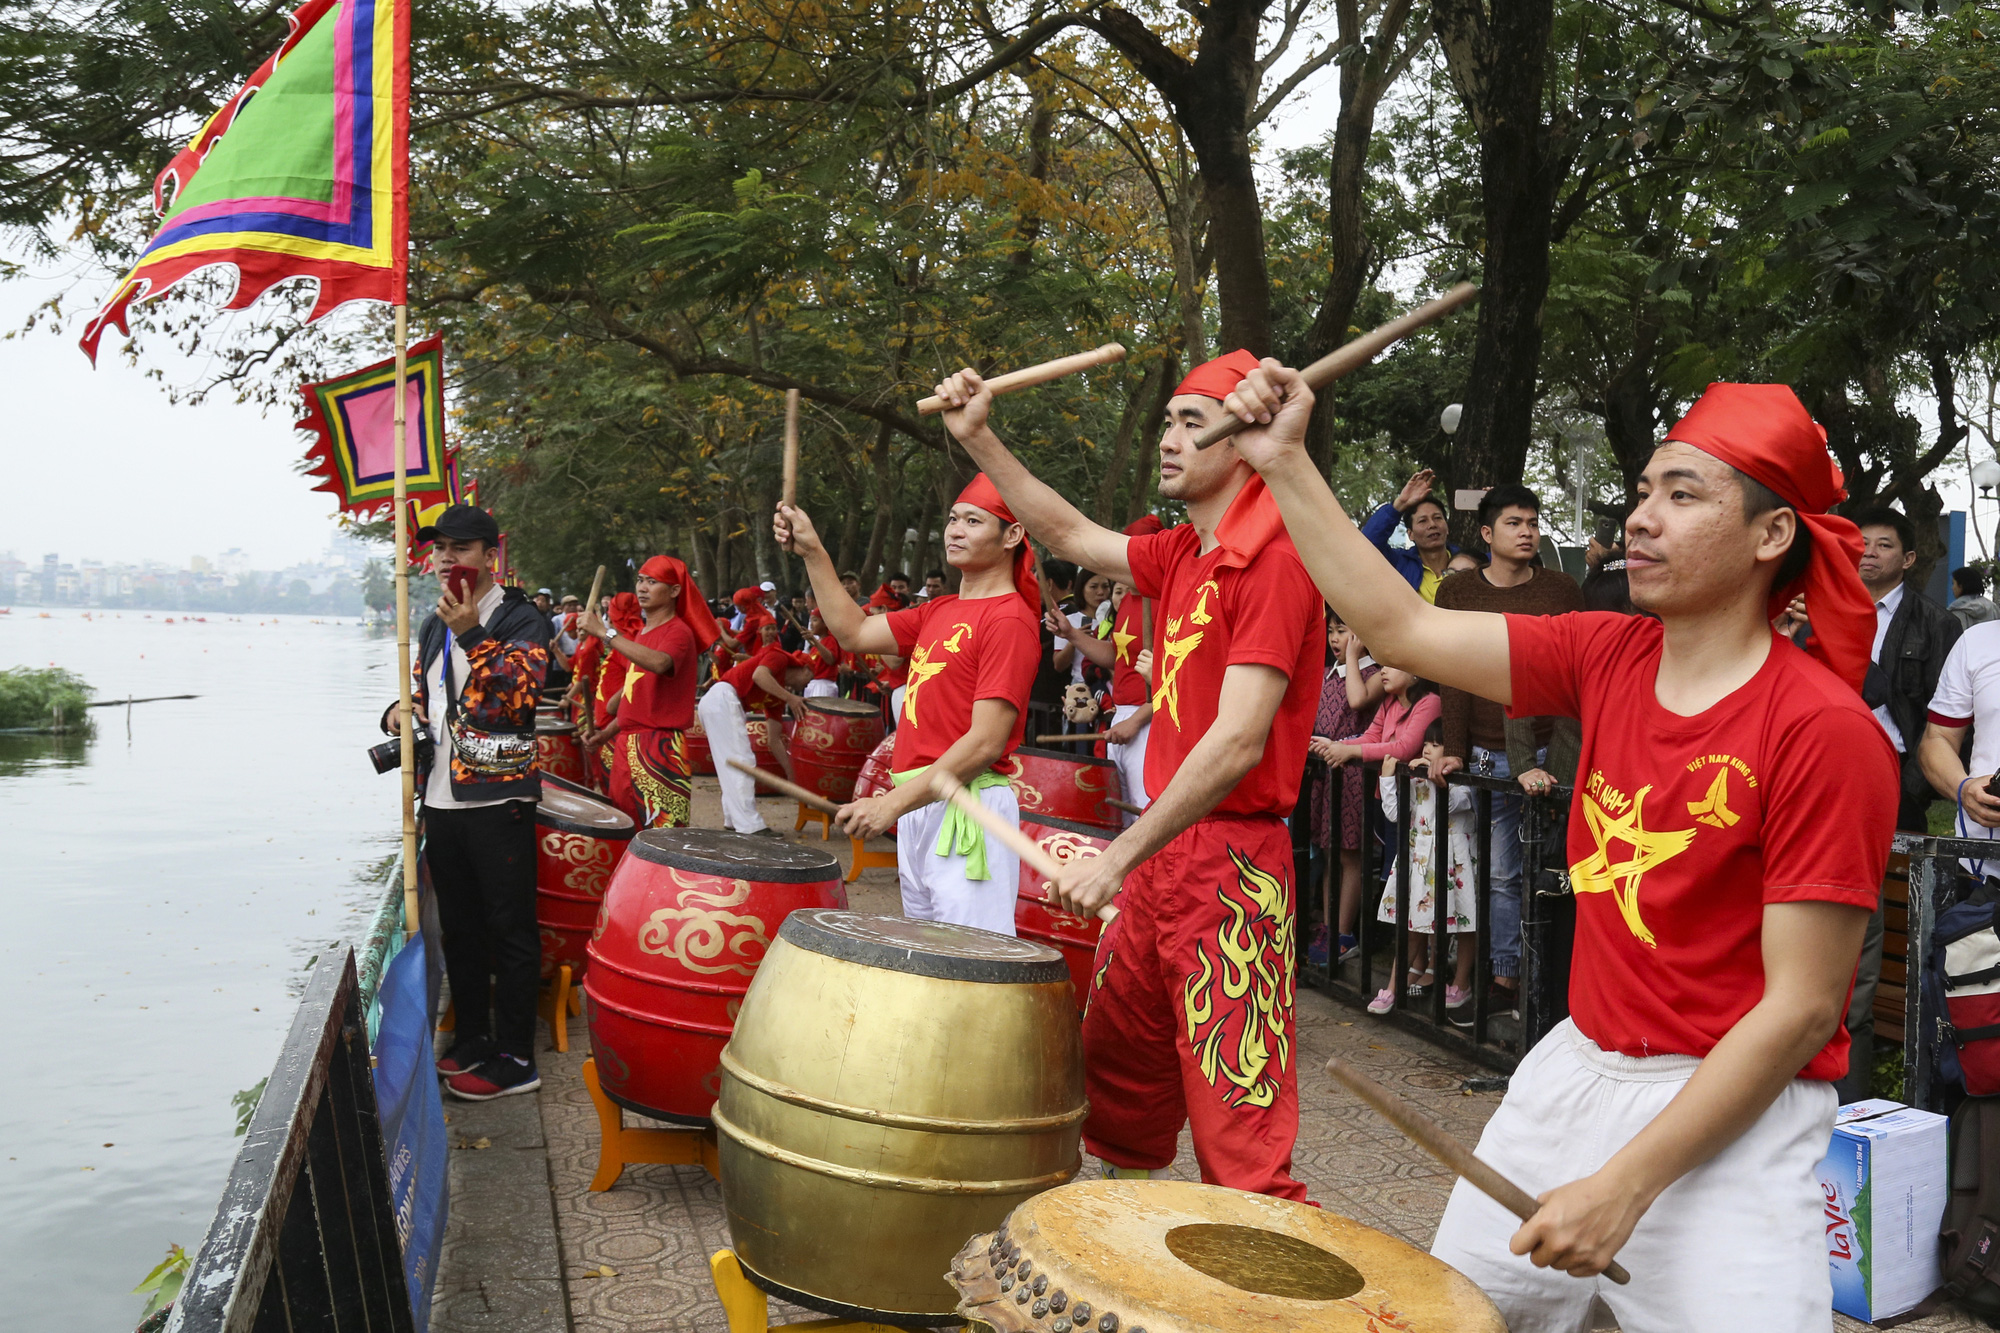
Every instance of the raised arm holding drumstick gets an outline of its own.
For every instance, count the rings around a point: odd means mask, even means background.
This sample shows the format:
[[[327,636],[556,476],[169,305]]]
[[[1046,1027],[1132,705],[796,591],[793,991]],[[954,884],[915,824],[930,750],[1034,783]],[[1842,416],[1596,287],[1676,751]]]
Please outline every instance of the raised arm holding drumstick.
[[[1019,827],[1018,803],[1002,771],[1021,736],[1041,645],[1036,626],[1040,597],[1024,532],[986,479],[978,476],[953,505],[944,532],[945,558],[961,575],[961,590],[871,618],[849,598],[808,516],[795,506],[780,505],[773,526],[779,546],[804,558],[825,622],[837,641],[851,652],[908,658],[908,677],[892,760],[894,788],[842,806],[835,819],[851,836],[867,838],[898,829],[898,871],[905,915],[1013,934],[1018,860],[1013,850],[938,796],[930,781],[914,780],[934,765],[946,771],[998,817]]]
[[[1480,1157],[1540,1194],[1540,1209],[1523,1224],[1461,1182],[1442,1221],[1433,1250],[1485,1288],[1514,1328],[1578,1328],[1595,1293],[1628,1329],[1827,1328],[1830,1296],[1814,1165],[1825,1152],[1848,1046],[1841,1018],[1867,918],[1877,899],[1897,806],[1894,754],[1857,694],[1872,646],[1875,614],[1855,571],[1861,545],[1853,524],[1825,513],[1843,494],[1821,431],[1785,385],[1713,384],[1650,458],[1626,532],[1631,599],[1647,616],[1505,617],[1429,607],[1350,522],[1302,449],[1313,396],[1297,374],[1267,359],[1227,401],[1245,427],[1232,443],[1266,479],[1313,579],[1378,660],[1507,704],[1515,714],[1579,716],[1584,742],[1568,843],[1577,915],[1569,1020],[1528,1053],[1480,1142]],[[1802,588],[1814,609],[1811,657],[1771,634],[1770,619]],[[1569,1279],[1600,1273],[1619,1254],[1633,1273],[1629,1288]]]
[[[1143,1175],[1173,1161],[1184,1105],[1206,1180],[1294,1199],[1306,1193],[1290,1171],[1298,1102],[1291,990],[1292,855],[1285,818],[1295,803],[1319,684],[1322,607],[1262,486],[1229,447],[1195,451],[1194,434],[1223,420],[1220,401],[1255,359],[1240,351],[1196,369],[1169,400],[1169,426],[1160,446],[1160,493],[1185,501],[1192,523],[1152,535],[1128,536],[1097,526],[1028,472],[987,426],[993,399],[977,373],[964,370],[938,386],[948,428],[986,470],[1015,514],[1057,554],[1155,599],[1160,655],[1145,772],[1152,805],[1097,858],[1068,864],[1052,885],[1068,910],[1087,918],[1124,890],[1085,1020],[1087,1145],[1111,1170]],[[1233,949],[1251,941],[1250,972],[1272,982],[1232,996],[1220,980],[1225,936]]]

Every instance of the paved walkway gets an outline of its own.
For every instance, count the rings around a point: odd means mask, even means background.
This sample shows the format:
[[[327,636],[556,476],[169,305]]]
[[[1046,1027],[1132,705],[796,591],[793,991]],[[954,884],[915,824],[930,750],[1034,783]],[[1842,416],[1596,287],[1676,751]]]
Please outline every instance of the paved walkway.
[[[540,1056],[544,1085],[533,1105],[527,1097],[474,1107],[446,1099],[454,1137],[491,1138],[491,1146],[452,1153],[452,1225],[433,1311],[435,1333],[471,1333],[474,1329],[509,1333],[727,1333],[708,1273],[707,1256],[729,1243],[719,1187],[702,1169],[688,1165],[630,1167],[611,1191],[592,1195],[587,1187],[597,1165],[598,1120],[579,1071],[590,1050],[580,1019],[571,1021],[571,1051]],[[1426,1248],[1453,1181],[1442,1169],[1349,1095],[1330,1087],[1321,1070],[1340,1054],[1471,1142],[1499,1102],[1499,1094],[1464,1090],[1468,1080],[1489,1073],[1312,991],[1298,996],[1297,1047],[1301,1073],[1302,1124],[1294,1170],[1324,1207]],[[892,913],[898,910],[894,871],[868,870],[853,888],[849,905],[861,911]],[[1944,1314],[1906,1327],[1928,1333],[1970,1333],[1986,1326],[1962,1315]],[[695,823],[720,826],[713,780],[697,780]],[[791,801],[759,801],[767,820],[791,835]],[[565,1289],[567,1324],[550,1308],[557,1286],[548,1279],[554,1264]],[[772,1302],[774,1323],[824,1316]],[[1174,1175],[1198,1179],[1185,1133]],[[846,864],[848,847],[844,838],[824,844]],[[545,1238],[551,1195],[556,1236]],[[1839,1330],[1867,1327],[1836,1315]]]

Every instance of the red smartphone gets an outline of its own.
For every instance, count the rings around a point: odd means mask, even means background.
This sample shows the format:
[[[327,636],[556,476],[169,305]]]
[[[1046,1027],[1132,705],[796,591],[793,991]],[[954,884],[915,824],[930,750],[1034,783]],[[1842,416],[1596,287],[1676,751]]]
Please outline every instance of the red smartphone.
[[[454,564],[444,571],[444,584],[455,600],[463,602],[468,599],[470,591],[477,580],[478,570],[472,567]]]

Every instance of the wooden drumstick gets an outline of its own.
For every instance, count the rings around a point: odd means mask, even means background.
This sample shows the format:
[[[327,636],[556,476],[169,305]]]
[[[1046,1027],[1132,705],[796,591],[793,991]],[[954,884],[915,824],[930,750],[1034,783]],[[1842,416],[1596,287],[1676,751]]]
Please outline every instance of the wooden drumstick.
[[[948,800],[984,827],[987,832],[999,839],[1046,879],[1053,880],[1061,874],[1062,865],[1021,831],[988,809],[953,776],[941,768],[933,766],[929,778],[941,799]],[[1097,918],[1107,923],[1116,919],[1118,908],[1107,905],[1098,909]]]
[[[605,566],[599,565],[596,570],[591,587],[588,600],[585,604],[584,610],[603,614],[598,609],[598,602],[605,574]]]
[[[780,793],[794,798],[803,804],[829,814],[837,813],[841,806],[829,799],[770,772],[732,759],[725,761],[733,768]]]
[[[1053,360],[985,380],[986,387],[996,397],[1100,366],[1123,361],[1127,354],[1125,346],[1115,343],[1108,343],[1086,352]],[[942,397],[932,396],[919,400],[918,409],[920,415],[933,415],[946,410],[946,404]]]
[[[1136,816],[1145,813],[1144,807],[1116,798],[1105,797],[1105,803],[1113,808]]]
[[[1304,368],[1300,376],[1315,392],[1366,365],[1385,349],[1477,297],[1480,289],[1475,283],[1459,283],[1442,295],[1406,314],[1356,338]],[[1246,423],[1234,415],[1228,415],[1195,439],[1196,448],[1203,449],[1231,437],[1245,428]]]
[[[795,507],[799,454],[799,430],[800,390],[790,388],[786,393],[783,463],[782,500],[785,507]]]
[[[1067,743],[1077,743],[1101,739],[1109,733],[1102,731],[1088,733],[1077,733],[1040,735],[1035,738],[1036,745]]]
[[[1537,1200],[1481,1159],[1459,1139],[1403,1099],[1337,1056],[1328,1061],[1327,1072],[1453,1173],[1460,1176],[1524,1221],[1532,1217],[1541,1207]],[[1630,1283],[1629,1273],[1613,1260],[1603,1271],[1603,1276],[1620,1285]]]

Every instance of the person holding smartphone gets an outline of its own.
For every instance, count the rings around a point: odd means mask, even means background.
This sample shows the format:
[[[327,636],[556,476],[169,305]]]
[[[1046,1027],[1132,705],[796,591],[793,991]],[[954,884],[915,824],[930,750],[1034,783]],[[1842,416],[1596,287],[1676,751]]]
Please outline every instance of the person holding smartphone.
[[[437,1066],[454,1096],[476,1101],[534,1090],[540,1083],[532,1054],[541,950],[535,916],[536,844],[535,806],[541,796],[535,737],[536,713],[547,671],[550,622],[518,588],[504,587],[493,578],[500,532],[491,514],[474,506],[457,503],[417,535],[432,544],[432,565],[441,583],[440,599],[421,627],[413,684],[414,721],[429,731],[434,753],[417,775],[426,837],[424,855],[437,898],[444,958],[456,1013],[456,1040]],[[393,735],[400,731],[399,703],[384,712],[383,729]]]

